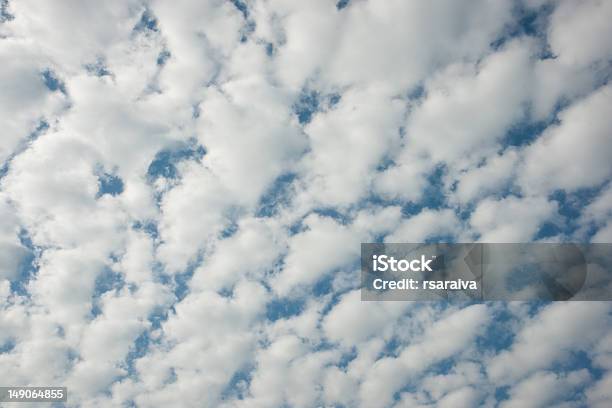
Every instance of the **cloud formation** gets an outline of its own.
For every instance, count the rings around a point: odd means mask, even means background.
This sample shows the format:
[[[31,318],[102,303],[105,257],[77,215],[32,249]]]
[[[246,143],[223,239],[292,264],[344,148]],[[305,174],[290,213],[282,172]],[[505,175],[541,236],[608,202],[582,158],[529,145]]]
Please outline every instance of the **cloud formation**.
[[[423,3],[390,0],[292,1],[277,0],[191,1],[64,1],[49,3],[11,0],[0,2],[0,117],[3,123],[0,144],[0,377],[19,385],[67,385],[70,406],[372,407],[481,406],[488,407],[611,406],[612,330],[609,304],[599,302],[476,304],[360,302],[359,289],[359,242],[452,242],[609,241],[612,236],[611,178],[612,164],[611,3],[601,0],[432,1]]]

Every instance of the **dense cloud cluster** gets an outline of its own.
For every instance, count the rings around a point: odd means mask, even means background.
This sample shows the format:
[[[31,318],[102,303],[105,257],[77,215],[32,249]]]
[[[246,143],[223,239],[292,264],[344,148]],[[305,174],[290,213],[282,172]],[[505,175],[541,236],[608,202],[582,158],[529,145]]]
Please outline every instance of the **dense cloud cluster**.
[[[5,385],[64,385],[74,406],[370,407],[481,406],[489,407],[612,406],[612,307],[599,302],[463,304],[359,301],[359,242],[449,242],[610,241],[612,237],[612,84],[612,2],[604,0],[436,0],[424,2],[396,0],[209,0],[0,1],[0,377]]]

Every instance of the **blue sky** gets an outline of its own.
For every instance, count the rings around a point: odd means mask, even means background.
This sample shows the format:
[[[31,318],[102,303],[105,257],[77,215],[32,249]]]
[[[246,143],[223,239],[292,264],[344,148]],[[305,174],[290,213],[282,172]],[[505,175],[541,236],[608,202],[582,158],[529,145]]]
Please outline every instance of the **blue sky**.
[[[434,1],[425,3],[392,0],[234,1],[64,1],[44,3],[12,0],[0,2],[0,112],[3,134],[0,138],[0,378],[11,378],[11,385],[60,385],[69,387],[69,406],[290,407],[608,407],[612,400],[612,337],[610,307],[606,302],[360,302],[359,251],[362,242],[609,242],[612,238],[612,131],[611,3],[599,0]]]

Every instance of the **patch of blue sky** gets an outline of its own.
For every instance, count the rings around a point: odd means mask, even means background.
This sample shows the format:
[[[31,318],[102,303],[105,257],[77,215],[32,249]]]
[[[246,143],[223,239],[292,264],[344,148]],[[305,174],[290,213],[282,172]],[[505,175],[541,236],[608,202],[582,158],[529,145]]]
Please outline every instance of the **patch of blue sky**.
[[[133,29],[135,33],[147,31],[152,31],[156,32],[159,31],[157,20],[151,11],[147,7],[143,12],[140,19]]]
[[[91,315],[95,318],[102,313],[99,302],[102,295],[110,291],[119,290],[125,285],[125,282],[123,274],[116,272],[106,266],[96,277],[92,299]]]
[[[550,301],[546,300],[534,300],[526,302],[523,304],[527,307],[528,311],[527,313],[529,317],[533,318],[534,317],[546,307],[550,305],[551,303]]]
[[[221,239],[225,239],[230,237],[237,233],[239,228],[238,220],[246,214],[243,208],[239,206],[231,206],[224,211],[225,221],[224,226],[219,235]]]
[[[336,6],[337,10],[341,10],[345,8],[350,4],[350,0],[339,0],[336,4]]]
[[[543,58],[549,57],[546,51],[545,33],[547,26],[547,20],[554,7],[550,5],[546,4],[539,8],[535,9],[529,8],[520,2],[514,2],[513,13],[514,18],[506,25],[503,33],[489,45],[494,49],[498,49],[502,47],[508,42],[514,38],[522,36],[528,36],[542,38],[543,52],[541,56]]]
[[[312,213],[319,215],[319,216],[331,218],[337,222],[343,225],[349,225],[352,221],[352,217],[348,213],[344,212],[332,207],[320,207],[312,210]]]
[[[272,57],[275,53],[276,50],[274,44],[269,42],[267,42],[263,44],[265,44],[265,48],[267,56]]]
[[[27,297],[31,296],[27,287],[29,283],[36,275],[38,271],[38,261],[41,251],[40,249],[34,247],[28,232],[27,230],[21,229],[18,235],[20,243],[24,250],[17,266],[17,277],[13,280],[10,283],[11,292],[21,296]]]
[[[183,271],[174,275],[173,281],[174,285],[174,293],[178,303],[181,301],[188,295],[190,289],[189,284],[194,274],[195,270],[199,267],[203,260],[204,256],[202,253],[199,253],[193,261],[188,264],[187,268]]]
[[[14,152],[8,156],[8,157],[0,167],[0,180],[8,173],[12,159],[16,156],[22,152],[27,149],[28,146],[42,135],[49,129],[49,125],[47,121],[41,118],[36,128],[30,133],[26,139],[22,141]]]
[[[509,395],[510,387],[511,386],[499,386],[501,387],[496,387],[494,394],[495,399],[499,402],[504,401],[510,399],[510,393]]]
[[[397,357],[401,352],[405,346],[405,345],[397,336],[393,336],[392,338],[385,342],[384,346],[377,357],[378,359],[386,357]]]
[[[533,122],[528,120],[521,121],[512,125],[505,134],[501,141],[502,151],[509,147],[515,147],[524,146],[530,144],[542,134],[542,132],[552,123],[549,121],[537,121]]]
[[[190,269],[184,272],[175,275],[174,280],[175,284],[174,293],[176,297],[178,302],[185,298],[189,292],[189,283],[195,271]]]
[[[169,50],[165,49],[159,53],[157,58],[156,63],[159,66],[163,66],[171,56],[171,54]]]
[[[406,217],[418,214],[425,208],[434,209],[440,209],[447,206],[447,197],[444,186],[444,176],[446,175],[447,169],[444,164],[439,164],[434,169],[426,178],[426,185],[421,200],[418,202],[406,202],[402,207],[402,214]]]
[[[316,113],[326,109],[332,109],[341,101],[341,94],[335,92],[327,94],[322,94],[318,91],[305,88],[300,93],[297,99],[292,106],[294,114],[297,116],[298,120],[301,125],[307,125]]]
[[[548,197],[548,201],[555,201],[558,206],[558,212],[561,218],[546,222],[541,227],[533,239],[537,240],[549,237],[558,236],[562,238],[570,239],[571,235],[580,228],[585,226],[580,225],[578,221],[584,210],[603,190],[606,186],[608,182],[601,185],[590,188],[582,188],[575,191],[568,192],[562,189],[554,190]],[[589,225],[587,230],[586,239],[592,237],[597,231],[597,225]]]
[[[309,344],[312,345],[312,351],[315,352],[332,351],[337,349],[337,344],[324,338],[322,339],[317,339],[316,342],[311,339],[310,338]]]
[[[14,339],[9,339],[4,341],[4,343],[0,343],[0,355],[2,354],[9,353],[16,347],[16,343]]]
[[[364,198],[354,205],[353,209],[358,210],[371,207],[401,206],[407,204],[406,202],[398,198],[388,198],[375,194],[369,194]]]
[[[307,227],[305,226],[303,221],[308,215],[312,214],[316,214],[320,216],[325,217],[331,218],[335,221],[343,225],[348,225],[352,222],[352,217],[346,212],[341,212],[340,210],[330,207],[323,208],[318,208],[314,209],[310,212],[289,226],[289,235],[294,235],[306,231]]]
[[[352,347],[351,347],[349,351],[343,352],[340,359],[337,364],[336,366],[341,369],[346,369],[351,362],[357,358],[358,354],[357,348],[354,346]]]
[[[98,198],[107,195],[116,196],[122,193],[124,189],[124,184],[122,180],[119,176],[110,173],[104,172],[98,175],[98,191],[95,198]]]
[[[442,375],[449,374],[456,364],[458,356],[452,356],[443,359],[435,363],[428,368],[428,373],[430,373],[438,375]]]
[[[230,0],[234,6],[241,14],[245,22],[243,26],[241,27],[240,32],[241,37],[240,38],[240,42],[246,42],[251,34],[255,31],[256,25],[255,21],[252,18],[251,20],[248,6],[246,2],[242,0]]]
[[[500,148],[497,153],[501,153],[508,148],[527,146],[536,140],[548,128],[558,125],[560,122],[558,117],[561,112],[571,104],[571,100],[563,97],[556,101],[550,113],[546,118],[534,120],[532,113],[532,107],[529,103],[524,106],[524,114],[520,120],[512,124],[503,136],[500,142]]]
[[[146,355],[149,349],[151,341],[148,330],[144,330],[136,339],[130,349],[125,359],[125,364],[128,374],[128,376],[134,379],[138,378],[138,374],[135,368],[135,361],[140,358]]]
[[[355,276],[355,286],[351,288],[346,288],[342,290],[335,290],[329,293],[330,297],[331,297],[324,306],[321,310],[321,315],[325,315],[331,311],[335,306],[339,304],[342,298],[345,294],[351,290],[359,288],[360,280],[359,272],[356,271]]]
[[[291,186],[297,176],[293,173],[286,173],[276,178],[272,185],[262,196],[259,202],[258,207],[255,213],[257,217],[271,217],[277,214],[280,207],[284,206],[289,204],[290,200]]]
[[[158,152],[153,160],[150,164],[147,171],[147,177],[150,182],[160,177],[173,179],[178,177],[178,173],[177,164],[182,161],[187,160],[193,160],[200,161],[206,155],[206,150],[203,146],[198,144],[194,138],[188,142],[169,148],[164,149]]]
[[[246,396],[251,380],[253,372],[254,372],[256,367],[252,365],[250,365],[235,372],[225,388],[221,394],[221,399],[224,400],[235,398],[241,400]]]
[[[163,263],[158,261],[154,261],[151,266],[151,270],[153,275],[153,281],[162,285],[172,287],[174,284],[173,276],[166,271]]]
[[[559,213],[563,216],[570,218],[577,218],[582,214],[582,210],[595,199],[596,199],[607,185],[607,180],[603,185],[590,188],[583,188],[570,192],[560,189],[555,191],[549,196],[549,200],[557,201],[559,208]]]
[[[125,284],[123,274],[114,271],[106,266],[100,273],[97,277],[95,281],[94,290],[94,296],[100,296],[103,294],[112,290],[118,290],[122,288]]]
[[[176,371],[174,367],[171,367],[169,370],[169,374],[165,381],[163,382],[166,384],[171,384],[176,382],[178,378]]]
[[[342,97],[340,93],[332,93],[326,96],[328,107],[332,109],[341,101]]]
[[[19,262],[17,269],[17,277],[9,283],[12,292],[21,296],[29,296],[28,288],[27,287],[31,279],[36,275],[38,268],[36,262],[36,258],[32,252],[26,252]]]
[[[233,5],[237,8],[246,20],[249,16],[249,12],[247,4],[244,1],[240,0],[230,0]]]
[[[46,87],[52,92],[59,91],[65,94],[67,93],[64,82],[58,77],[54,71],[49,68],[46,69],[41,72],[42,79]]]
[[[107,68],[105,60],[102,58],[97,58],[95,62],[86,64],[84,66],[85,70],[90,74],[98,77],[111,76],[113,75],[111,71]]]
[[[588,370],[592,377],[596,380],[601,379],[606,370],[594,364],[587,350],[570,350],[564,354],[563,359],[557,360],[548,368],[552,371],[558,373],[576,371],[583,369]]]
[[[563,223],[551,221],[547,221],[540,225],[538,231],[534,237],[534,240],[538,240],[555,237],[563,236],[565,232],[569,232],[564,226],[568,224]]]
[[[144,232],[148,235],[155,240],[159,237],[159,233],[157,223],[149,220],[143,221],[137,221],[133,223],[132,228],[135,230]]]
[[[303,90],[300,94],[297,100],[293,106],[293,110],[297,117],[300,124],[304,125],[309,123],[312,119],[313,115],[318,111],[320,102],[319,101],[319,93],[315,91],[311,90]]]
[[[102,310],[97,300],[97,298],[93,303],[92,301],[92,306],[90,312],[91,318],[94,319],[102,314]]]
[[[256,27],[256,23],[255,22],[251,20],[247,20],[240,30],[241,38],[240,36],[240,41],[244,43],[248,40],[250,34],[251,34],[255,31]]]
[[[333,281],[334,283],[334,275],[339,271],[332,271],[320,279],[313,285],[312,290],[312,296],[317,297],[323,296],[334,292]]]
[[[0,23],[2,23],[13,20],[15,16],[11,14],[9,10],[9,1],[7,0],[0,0]]]
[[[154,330],[160,328],[163,323],[168,319],[169,314],[169,310],[165,308],[160,306],[155,308],[148,316],[148,320],[151,324],[151,328]]]
[[[423,99],[426,95],[426,90],[424,84],[421,82],[416,85],[410,89],[409,90],[406,95],[407,99],[413,101],[417,101]]]
[[[423,240],[425,244],[447,243],[451,243],[456,242],[456,239],[454,235],[450,234],[438,234],[430,236],[429,236]]]
[[[296,316],[302,313],[306,302],[305,299],[287,298],[282,298],[278,299],[274,299],[266,304],[266,319],[272,322],[282,319],[285,319]]]
[[[511,313],[507,308],[497,308],[494,317],[486,328],[484,334],[476,339],[476,345],[479,351],[482,353],[489,351],[497,351],[507,349],[511,346],[515,338],[515,332],[513,328],[516,322],[516,316]]]
[[[234,221],[230,221],[225,228],[221,231],[220,235],[221,239],[226,239],[232,236],[237,232],[239,228],[238,224]]]
[[[333,269],[324,275],[318,280],[315,283],[312,288],[312,295],[315,297],[319,297],[331,294],[334,297],[340,297],[345,292],[354,288],[348,287],[342,290],[339,290],[334,286],[335,280],[338,274],[345,274],[350,272],[348,271],[359,271],[361,267],[361,261],[359,257],[356,257],[351,261],[345,264],[340,268]],[[356,272],[354,277],[355,287],[358,287],[359,277]]]
[[[127,400],[123,403],[122,408],[137,408],[136,402],[134,400],[130,399],[128,400]],[[63,405],[62,406],[63,408]]]
[[[234,296],[234,287],[225,287],[218,290],[217,291],[218,294],[223,297],[227,299],[232,299]]]
[[[288,231],[290,236],[297,234],[306,230],[306,227],[303,222],[303,219],[300,219],[288,226]]]

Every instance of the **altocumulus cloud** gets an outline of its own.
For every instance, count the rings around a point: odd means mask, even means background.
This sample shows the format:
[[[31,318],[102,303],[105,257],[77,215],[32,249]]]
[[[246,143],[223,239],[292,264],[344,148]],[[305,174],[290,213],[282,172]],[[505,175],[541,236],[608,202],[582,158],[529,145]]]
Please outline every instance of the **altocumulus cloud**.
[[[608,303],[362,303],[359,296],[358,243],[369,241],[609,242],[612,238],[612,84],[612,2],[600,0],[440,0],[424,2],[386,0],[236,1],[61,1],[5,0],[0,3],[0,377],[3,385],[66,385],[72,406],[372,407],[479,406],[489,407],[612,406],[612,322]]]

